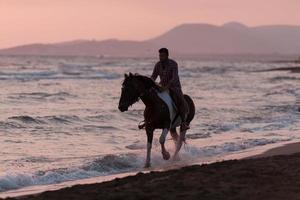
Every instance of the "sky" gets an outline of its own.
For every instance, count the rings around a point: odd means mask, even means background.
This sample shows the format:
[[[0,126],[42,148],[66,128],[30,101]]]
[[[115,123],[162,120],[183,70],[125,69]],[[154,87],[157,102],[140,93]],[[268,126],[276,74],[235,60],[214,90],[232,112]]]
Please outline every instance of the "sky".
[[[151,38],[157,36],[182,23],[206,23],[219,25],[232,21],[236,21],[241,22],[249,26],[254,26],[274,24],[279,24],[300,25],[300,0],[0,0],[0,48],[4,48],[19,45],[33,43],[49,43],[74,40],[79,39],[91,39],[100,40],[112,38],[135,40],[142,40]]]

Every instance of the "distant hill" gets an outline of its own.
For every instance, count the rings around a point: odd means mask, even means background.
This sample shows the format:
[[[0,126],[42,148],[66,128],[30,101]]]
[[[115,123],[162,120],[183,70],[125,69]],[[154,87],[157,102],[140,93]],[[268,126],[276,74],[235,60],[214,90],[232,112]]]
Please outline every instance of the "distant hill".
[[[208,24],[182,24],[157,37],[143,41],[129,41],[113,39],[100,41],[92,40],[78,40],[74,41],[50,44],[32,44],[14,47],[0,50],[0,55],[67,55],[90,56],[153,56],[159,47],[167,47],[171,49],[174,54],[184,55],[211,54],[209,55],[220,54],[228,55],[237,54],[300,54],[300,26],[278,25],[267,26],[249,27],[243,24],[235,22],[231,22],[221,26],[217,26]]]
[[[61,43],[47,44],[32,44],[19,46],[0,50],[0,55],[58,55],[69,56],[73,55],[82,56],[134,56],[132,55],[141,56],[146,56],[148,52],[154,49],[152,44],[148,42],[126,41],[122,41],[114,39],[109,40],[100,41],[90,40],[84,40],[65,42]]]

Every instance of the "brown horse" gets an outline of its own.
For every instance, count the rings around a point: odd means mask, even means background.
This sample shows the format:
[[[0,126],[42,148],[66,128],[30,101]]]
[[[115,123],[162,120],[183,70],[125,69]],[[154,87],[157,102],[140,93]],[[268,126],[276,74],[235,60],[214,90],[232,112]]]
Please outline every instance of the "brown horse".
[[[175,143],[175,147],[176,149],[174,154],[173,159],[178,159],[178,153],[182,145],[185,140],[186,131],[180,131],[180,135],[177,134],[176,127],[180,126],[181,120],[177,113],[175,119],[171,120],[170,115],[170,109],[166,103],[158,95],[162,90],[151,78],[137,74],[133,74],[129,73],[129,75],[125,74],[125,78],[122,85],[122,91],[118,107],[121,112],[127,111],[129,107],[135,103],[140,99],[142,100],[146,107],[144,111],[144,118],[145,122],[144,126],[146,131],[147,137],[147,155],[146,160],[145,167],[150,167],[151,150],[153,137],[153,133],[155,129],[161,129],[163,130],[159,140],[162,150],[162,155],[165,160],[169,160],[170,156],[164,145],[166,137],[169,131]],[[186,122],[189,124],[193,120],[195,113],[195,108],[194,104],[192,100],[188,95],[183,95],[188,105],[189,109]]]

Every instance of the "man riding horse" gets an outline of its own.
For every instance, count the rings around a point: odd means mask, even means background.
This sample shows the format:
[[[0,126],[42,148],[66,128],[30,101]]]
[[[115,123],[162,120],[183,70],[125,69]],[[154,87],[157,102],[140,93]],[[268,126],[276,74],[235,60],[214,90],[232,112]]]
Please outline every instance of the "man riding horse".
[[[156,63],[151,78],[155,81],[159,75],[160,79],[160,86],[165,90],[169,90],[171,96],[177,108],[179,115],[180,116],[182,120],[180,128],[182,131],[187,130],[190,128],[186,121],[187,115],[187,109],[188,109],[181,89],[181,85],[180,80],[178,74],[178,65],[174,60],[170,59],[169,58],[169,52],[167,48],[163,48],[159,49],[159,57],[160,61]]]
[[[127,111],[129,107],[140,100],[144,103],[145,107],[144,114],[144,124],[139,126],[139,128],[145,128],[147,139],[147,153],[145,167],[151,167],[151,152],[154,130],[158,129],[162,129],[162,132],[158,142],[160,142],[163,159],[167,160],[171,157],[165,146],[165,143],[169,130],[175,145],[175,151],[173,157],[175,160],[179,158],[178,154],[185,139],[186,133],[189,126],[195,115],[195,106],[191,97],[185,94],[182,94],[180,81],[178,75],[178,67],[176,62],[168,58],[168,50],[164,48],[159,50],[160,54],[160,60],[156,65],[153,71],[152,78],[143,75],[128,73],[130,74],[124,74],[124,79],[121,90],[121,95],[118,108],[122,112]],[[175,111],[173,106],[171,104],[171,99],[167,92],[161,92],[166,89],[169,90],[179,111],[181,118],[174,115]],[[160,75],[160,83],[162,87],[158,86],[154,80]],[[180,126],[180,134],[178,135],[176,128]]]

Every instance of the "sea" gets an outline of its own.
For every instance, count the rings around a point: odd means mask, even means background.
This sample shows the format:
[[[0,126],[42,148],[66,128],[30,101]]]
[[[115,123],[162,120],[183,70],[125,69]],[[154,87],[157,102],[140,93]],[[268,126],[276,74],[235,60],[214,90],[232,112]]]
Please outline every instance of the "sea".
[[[118,109],[118,105],[124,73],[130,72],[150,76],[158,58],[131,58],[28,56],[0,56],[0,193],[32,186],[42,186],[89,178],[120,174],[126,172],[137,172],[143,170],[146,153],[146,131],[138,129],[138,123],[143,120],[144,105],[141,101],[133,105],[127,112],[121,113]],[[249,155],[279,145],[300,141],[300,73],[293,73],[286,71],[263,71],[271,68],[292,67],[298,64],[268,61],[217,59],[204,59],[196,58],[177,58],[183,92],[191,96],[196,106],[196,115],[187,134],[186,144],[182,147],[179,161],[166,161],[162,159],[160,145],[158,139],[162,130],[155,130],[152,152],[152,168],[160,170],[176,166],[219,161],[228,158],[236,158],[240,155]],[[169,152],[174,153],[174,144],[169,134],[166,143]]]

